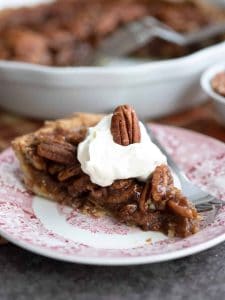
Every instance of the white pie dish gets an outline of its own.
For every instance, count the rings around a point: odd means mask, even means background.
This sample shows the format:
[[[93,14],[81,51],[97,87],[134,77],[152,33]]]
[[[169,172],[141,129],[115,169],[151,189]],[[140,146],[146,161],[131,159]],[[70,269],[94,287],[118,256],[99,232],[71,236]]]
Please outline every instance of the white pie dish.
[[[133,105],[141,118],[149,118],[162,116],[171,113],[190,107],[204,101],[205,97],[200,87],[199,81],[201,73],[209,66],[222,60],[224,56],[225,48],[225,41],[220,44],[206,48],[188,56],[176,59],[135,64],[128,65],[124,64],[105,67],[64,67],[60,68],[29,64],[20,62],[6,61],[0,61],[0,105],[4,108],[27,116],[46,119],[62,117],[74,111],[107,112],[120,103],[128,103]]]

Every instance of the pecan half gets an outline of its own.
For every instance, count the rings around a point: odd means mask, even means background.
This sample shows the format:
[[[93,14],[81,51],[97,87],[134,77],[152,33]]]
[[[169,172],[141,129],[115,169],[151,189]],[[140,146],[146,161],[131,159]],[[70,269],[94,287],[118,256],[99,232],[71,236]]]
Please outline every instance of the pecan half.
[[[166,196],[169,190],[173,188],[174,187],[173,178],[169,169],[167,165],[159,165],[161,166],[157,166],[152,176],[152,197],[155,202],[159,202],[165,200],[166,200]]]
[[[123,105],[116,108],[113,114],[111,124],[111,131],[113,138],[114,142],[120,145],[127,146],[134,143],[139,143],[141,139],[141,136],[139,122],[136,113],[132,107],[128,105]]]
[[[66,139],[66,141],[70,143],[70,144],[77,145],[84,140],[85,137],[87,132],[87,127],[82,127],[78,130],[73,130],[75,131],[71,130],[68,134],[67,132]]]
[[[80,175],[81,171],[80,165],[76,165],[74,166],[70,166],[62,170],[58,175],[58,180],[60,181],[64,181],[74,176]]]
[[[110,192],[113,192],[114,193],[118,191],[120,194],[122,190],[125,190],[129,188],[129,187],[134,185],[134,180],[132,179],[125,179],[123,180],[118,180],[114,181],[112,185],[108,188]]]
[[[45,158],[55,162],[65,164],[69,164],[74,163],[76,158],[75,153],[76,148],[72,145],[66,142],[60,142],[62,143],[54,142],[43,142],[38,145],[37,150],[38,155]]]
[[[183,196],[181,191],[175,187],[170,191],[169,190],[168,197],[169,201],[167,203],[168,208],[175,214],[179,216],[186,217],[184,218],[192,219],[197,217],[197,211],[187,199],[185,196]]]
[[[71,185],[68,186],[68,191],[71,196],[75,197],[79,196],[83,194],[87,195],[89,192],[93,191],[96,187],[96,185],[91,182],[89,176],[85,174],[81,174],[81,176],[77,178],[75,178],[71,184]]]
[[[168,199],[168,192],[174,188],[173,182],[173,178],[169,169],[167,165],[159,165],[161,166],[157,166],[152,175],[150,179],[146,182],[141,194],[139,201],[139,207],[142,212],[144,212],[150,208],[154,209],[156,208],[160,210],[164,210],[165,208],[166,202]]]
[[[43,158],[37,155],[34,150],[32,146],[30,146],[26,148],[26,152],[25,153],[26,157],[28,160],[33,166],[34,167],[38,170],[46,170],[46,163]]]
[[[190,219],[197,218],[197,212],[195,208],[189,202],[185,196],[183,196],[181,191],[174,186],[173,178],[168,166],[166,165],[161,165],[155,168],[152,178],[152,190],[151,192],[153,200],[158,209],[165,209],[166,205],[175,215]]]
[[[127,202],[129,198],[130,199],[133,198],[134,193],[136,185],[133,179],[127,179],[123,180],[116,180],[112,185],[107,188],[107,193],[108,193],[106,201],[109,204],[119,204]]]
[[[151,182],[149,179],[145,184],[140,197],[139,200],[139,207],[141,211],[141,212],[145,212],[148,208],[148,201],[150,201],[151,197]]]
[[[53,163],[49,164],[48,168],[48,172],[52,175],[53,175],[57,174],[63,170],[64,170],[65,166],[64,165],[52,162]]]

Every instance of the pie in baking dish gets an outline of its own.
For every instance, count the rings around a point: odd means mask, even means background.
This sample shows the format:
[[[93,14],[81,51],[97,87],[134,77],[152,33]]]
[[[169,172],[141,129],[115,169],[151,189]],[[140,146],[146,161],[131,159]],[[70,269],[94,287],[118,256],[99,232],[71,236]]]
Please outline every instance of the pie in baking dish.
[[[16,61],[22,61],[30,63],[52,66],[86,65],[91,62],[91,57],[101,41],[122,26],[145,16],[153,16],[177,32],[186,33],[192,32],[210,24],[216,24],[217,22],[224,21],[225,15],[224,9],[216,7],[213,2],[209,5],[206,1],[196,0],[179,1],[167,0],[72,0],[58,0],[50,3],[30,7],[5,10],[0,13],[0,59]],[[151,57],[166,58],[182,56],[224,39],[223,35],[214,40],[208,41],[194,45],[184,47],[156,38],[142,47],[135,53],[130,54],[137,55],[141,57]]]

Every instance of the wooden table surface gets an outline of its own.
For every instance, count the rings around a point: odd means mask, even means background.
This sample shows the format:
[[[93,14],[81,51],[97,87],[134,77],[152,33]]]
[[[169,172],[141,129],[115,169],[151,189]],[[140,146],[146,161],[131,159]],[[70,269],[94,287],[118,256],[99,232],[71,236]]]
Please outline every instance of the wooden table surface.
[[[177,114],[154,120],[151,121],[163,124],[176,126],[185,128],[193,130],[215,138],[225,142],[225,128],[219,122],[217,115],[211,102],[209,101],[202,104],[202,105]],[[20,135],[30,132],[34,131],[42,125],[42,121],[33,120],[25,118],[20,117],[5,111],[0,110],[0,152],[10,146],[11,140]],[[5,241],[0,238],[0,243],[5,243]]]

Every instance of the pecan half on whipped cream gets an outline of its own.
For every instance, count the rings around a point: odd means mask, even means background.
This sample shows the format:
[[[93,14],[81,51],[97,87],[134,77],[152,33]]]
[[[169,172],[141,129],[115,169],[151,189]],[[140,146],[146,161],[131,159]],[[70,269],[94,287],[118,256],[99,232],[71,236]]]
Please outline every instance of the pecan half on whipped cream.
[[[144,125],[139,121],[135,111],[130,105],[122,105],[117,107],[113,113],[105,116],[100,121],[96,126],[89,128],[85,139],[79,144],[77,154],[78,161],[80,162],[83,172],[90,176],[92,182],[103,187],[111,185],[115,180],[119,180],[132,178],[136,178],[141,181],[146,181],[150,174],[155,170],[156,166],[166,163],[166,157],[162,154],[160,150],[151,140]]]
[[[111,125],[111,132],[115,143],[125,146],[127,146],[134,143],[140,143],[141,138],[141,134],[140,130],[139,121],[136,113],[132,107],[128,105],[121,105],[123,106],[118,106],[114,111],[112,118]]]

